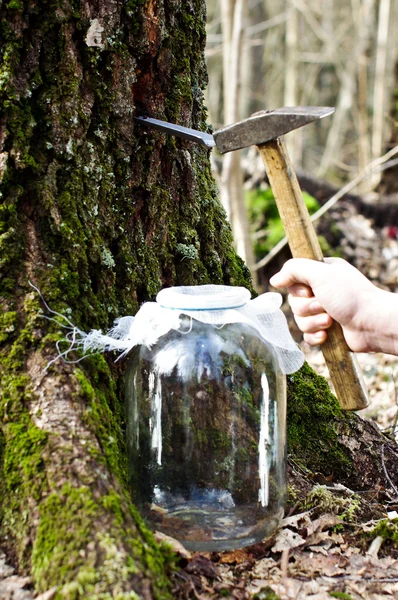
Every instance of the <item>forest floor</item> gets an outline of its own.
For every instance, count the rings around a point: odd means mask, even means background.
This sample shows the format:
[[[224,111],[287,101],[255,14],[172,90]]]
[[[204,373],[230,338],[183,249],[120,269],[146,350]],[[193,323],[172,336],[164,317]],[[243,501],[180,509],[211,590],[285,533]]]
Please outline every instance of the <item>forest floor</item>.
[[[305,499],[289,509],[287,515],[274,535],[260,544],[230,552],[181,555],[186,568],[175,577],[177,598],[196,598],[200,600],[230,597],[239,600],[257,599],[262,600],[327,600],[331,598],[340,598],[348,600],[367,600],[398,599],[398,492],[393,481],[387,488],[376,488],[364,493],[326,481],[313,487],[319,502],[309,510],[303,510]],[[373,419],[386,434],[394,436],[398,412],[398,380],[397,357],[380,354],[360,354],[359,359],[370,396],[370,406],[360,413],[364,418]],[[309,363],[318,373],[329,377],[320,349],[303,345],[303,350]]]
[[[319,501],[309,510],[303,510],[307,499],[302,499],[289,508],[286,516],[273,536],[259,544],[234,551],[219,553],[187,553],[182,550],[181,559],[185,567],[175,576],[175,597],[180,598],[195,598],[199,600],[211,600],[228,597],[238,600],[327,600],[331,598],[340,598],[348,600],[367,600],[398,599],[398,492],[393,481],[384,488],[377,487],[366,492],[353,490],[332,482],[324,481],[313,488],[312,492]],[[370,394],[370,406],[361,412],[362,417],[374,420],[387,435],[394,435],[397,421],[398,372],[396,366],[397,358],[393,356],[362,354],[359,359]],[[315,370],[324,376],[328,376],[321,351],[303,345],[307,360]],[[298,467],[290,463],[290,469]],[[178,544],[174,548],[180,551]]]
[[[391,481],[388,485],[364,492],[355,490],[327,481],[319,482],[312,490],[319,502],[309,510],[303,510],[306,504],[304,499],[291,506],[279,528],[272,537],[259,544],[231,552],[182,554],[182,560],[186,566],[175,578],[175,594],[177,598],[196,598],[200,600],[230,597],[239,600],[253,599],[262,600],[327,600],[331,598],[367,600],[398,599],[398,482]],[[348,204],[342,204],[332,211],[329,218],[340,230],[339,254],[357,267],[378,286],[390,291],[398,292],[398,229],[391,226],[375,228],[373,222],[360,215]],[[397,357],[383,354],[359,354],[358,358],[369,391],[370,405],[359,414],[375,422],[385,434],[398,440],[398,374]],[[321,350],[301,343],[306,359],[315,371],[329,379]],[[289,324],[297,340],[301,337],[292,319]],[[289,468],[294,469],[298,466],[290,463]]]
[[[300,499],[288,509],[287,514],[277,530],[271,537],[256,545],[229,552],[189,553],[174,540],[168,540],[180,556],[180,570],[174,574],[174,598],[181,599],[213,600],[228,597],[238,600],[256,599],[261,600],[327,600],[331,598],[376,600],[398,598],[398,481],[383,488],[379,487],[364,493],[327,481],[315,485],[312,491],[318,500],[306,511],[305,499]],[[376,284],[390,291],[398,292],[398,243],[396,231],[390,227],[375,229],[372,223],[344,204],[329,215],[341,230],[340,254],[356,266]],[[385,433],[398,439],[398,378],[397,357],[380,354],[362,354],[358,356],[368,388],[371,401],[369,407],[361,412],[361,416],[374,420]],[[57,591],[51,590],[35,598],[29,578],[19,576],[0,553],[0,600],[51,600]],[[310,365],[319,373],[329,378],[320,349],[301,344]],[[290,324],[295,336],[300,337],[292,320]],[[288,467],[295,470],[294,462]]]

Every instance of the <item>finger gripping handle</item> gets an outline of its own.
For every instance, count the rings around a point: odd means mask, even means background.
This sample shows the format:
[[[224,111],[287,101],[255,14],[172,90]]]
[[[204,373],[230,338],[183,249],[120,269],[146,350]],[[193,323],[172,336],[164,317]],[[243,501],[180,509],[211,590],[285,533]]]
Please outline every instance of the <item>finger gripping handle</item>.
[[[282,138],[262,144],[258,148],[263,159],[279,212],[293,257],[298,258],[307,258],[322,261],[323,256],[314,227],[301,194],[301,190],[286,150]],[[366,389],[356,357],[349,349],[341,327],[338,323],[334,322],[328,333],[327,341],[322,345],[323,353],[337,397],[343,409],[350,410],[357,410],[365,408],[368,404],[368,398]]]

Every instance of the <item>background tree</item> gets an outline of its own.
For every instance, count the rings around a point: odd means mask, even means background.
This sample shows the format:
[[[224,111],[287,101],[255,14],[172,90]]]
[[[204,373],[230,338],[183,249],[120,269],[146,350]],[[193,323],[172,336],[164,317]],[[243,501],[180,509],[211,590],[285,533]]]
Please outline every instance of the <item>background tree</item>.
[[[385,143],[394,127],[393,121],[389,118],[390,102],[394,88],[394,65],[397,59],[398,45],[395,33],[398,20],[398,7],[389,0],[355,0],[351,2],[324,0],[319,3],[311,3],[304,0],[247,0],[241,24],[241,76],[237,82],[240,92],[240,119],[255,111],[296,104],[336,106],[336,112],[332,119],[313,127],[295,132],[288,137],[295,166],[338,183],[345,181],[350,174],[362,171],[369,163],[384,153]],[[227,124],[224,104],[219,101],[218,91],[225,44],[225,0],[208,0],[209,10],[207,57],[210,81],[208,98],[210,113],[215,124]],[[362,191],[374,189],[378,182],[378,177],[371,177],[362,187]]]
[[[203,55],[205,39],[205,6],[202,0],[49,1],[13,0],[0,4],[0,169],[1,179],[0,234],[1,304],[0,497],[1,543],[22,574],[30,574],[37,593],[53,589],[56,598],[165,598],[170,596],[168,569],[172,560],[168,551],[158,548],[129,501],[124,434],[123,367],[97,354],[76,365],[58,361],[44,371],[55,354],[55,343],[66,335],[57,322],[45,320],[40,312],[43,305],[27,281],[37,284],[49,305],[84,330],[109,327],[115,317],[134,313],[143,301],[153,299],[163,285],[221,283],[251,286],[247,269],[232,249],[232,237],[211,176],[208,153],[200,147],[135,128],[133,116],[136,111],[203,129],[207,127],[202,95],[207,81]],[[377,433],[364,436],[365,425],[351,415],[343,416],[324,383],[307,369],[290,380],[291,449],[311,468],[340,470],[342,479],[356,475],[359,486],[378,479],[381,464],[369,459],[359,440],[353,451],[338,439],[339,432],[379,444]],[[385,451],[386,464],[395,459]],[[360,462],[364,456],[368,461],[366,470]]]
[[[255,111],[299,104],[335,106],[336,110],[333,116],[310,127],[297,130],[285,137],[295,169],[338,186],[360,177],[351,189],[363,195],[368,194],[371,203],[377,203],[385,186],[378,187],[386,161],[377,162],[387,149],[386,142],[394,139],[395,121],[391,118],[395,85],[394,68],[398,54],[398,43],[395,33],[398,22],[398,6],[389,0],[355,0],[351,2],[324,0],[316,4],[302,0],[246,0],[240,13],[238,0],[208,0],[209,12],[206,54],[210,81],[207,97],[212,122],[218,126],[246,117]],[[268,245],[265,232],[268,226],[252,215],[258,210],[252,197],[246,196],[246,204],[250,207],[248,220],[242,209],[243,201],[238,202],[239,210],[227,210],[238,252],[244,258],[254,274],[259,275],[259,288],[263,287],[262,265],[271,258],[261,246]],[[265,187],[263,166],[258,154],[252,150],[241,152],[241,163],[230,170],[231,157],[223,157],[217,161],[221,197],[231,204],[240,194],[235,190],[232,195],[227,186],[229,169],[237,182],[245,179],[245,189]],[[239,35],[230,36],[232,19],[239,24]],[[281,233],[271,226],[269,245]],[[250,255],[250,237],[255,250],[256,265]],[[231,119],[232,104],[237,118]]]

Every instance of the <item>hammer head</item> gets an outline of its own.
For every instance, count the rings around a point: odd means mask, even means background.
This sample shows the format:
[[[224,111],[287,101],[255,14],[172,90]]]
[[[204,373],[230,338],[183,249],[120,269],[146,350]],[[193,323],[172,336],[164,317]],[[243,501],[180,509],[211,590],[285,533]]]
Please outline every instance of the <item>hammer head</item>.
[[[331,107],[289,107],[268,111],[261,111],[244,120],[217,130],[213,134],[214,139],[219,152],[223,154],[227,152],[244,148],[254,145],[258,146],[314,121],[327,116],[333,113],[335,109]]]

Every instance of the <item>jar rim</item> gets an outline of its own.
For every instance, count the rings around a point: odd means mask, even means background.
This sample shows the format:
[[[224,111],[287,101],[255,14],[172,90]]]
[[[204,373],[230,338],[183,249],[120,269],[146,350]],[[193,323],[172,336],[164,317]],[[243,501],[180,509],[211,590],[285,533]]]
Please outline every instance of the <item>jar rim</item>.
[[[177,286],[163,289],[158,294],[155,301],[164,308],[193,311],[198,310],[223,310],[239,308],[243,306],[250,300],[251,296],[250,291],[243,287],[237,286],[213,285],[208,285],[188,286]]]

